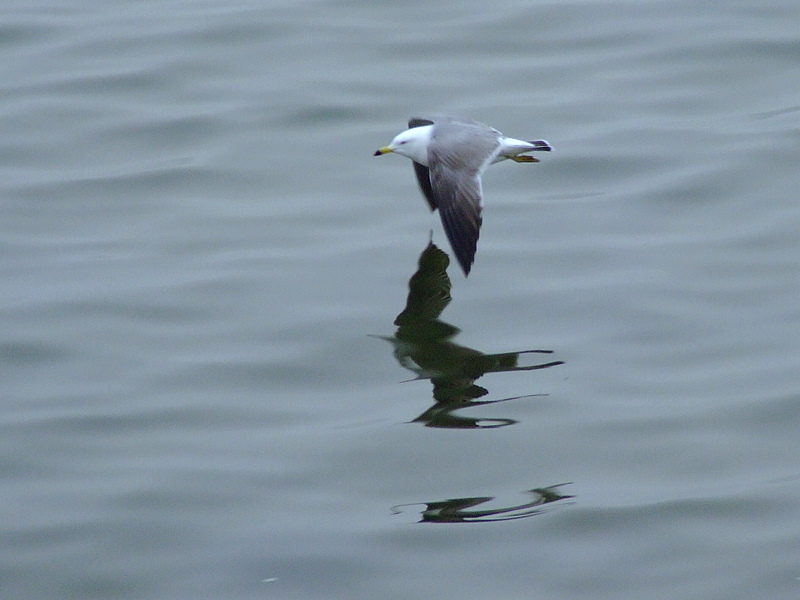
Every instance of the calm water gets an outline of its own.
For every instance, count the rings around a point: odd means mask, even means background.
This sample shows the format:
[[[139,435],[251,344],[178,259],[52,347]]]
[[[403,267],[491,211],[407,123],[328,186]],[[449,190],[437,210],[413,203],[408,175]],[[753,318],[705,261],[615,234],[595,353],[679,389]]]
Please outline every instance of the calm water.
[[[7,598],[279,599],[544,598],[615,600],[798,598],[800,594],[800,202],[799,4],[795,0],[701,3],[682,0],[622,2],[444,2],[200,1],[17,3],[0,11],[0,164],[2,499],[0,584]],[[549,139],[556,149],[536,165],[499,164],[486,173],[483,235],[469,280],[453,264],[437,215],[429,215],[405,158],[370,156],[416,115],[430,110],[477,118],[515,137]]]

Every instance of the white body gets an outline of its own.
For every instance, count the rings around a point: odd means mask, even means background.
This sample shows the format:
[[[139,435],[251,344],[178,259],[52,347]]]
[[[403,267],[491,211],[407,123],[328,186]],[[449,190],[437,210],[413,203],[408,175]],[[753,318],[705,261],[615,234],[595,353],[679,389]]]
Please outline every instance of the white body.
[[[428,149],[433,133],[434,125],[429,125],[414,128],[404,131],[397,135],[387,147],[393,152],[406,157],[425,166],[429,166],[428,155]],[[496,151],[488,156],[483,168],[489,165],[538,148],[527,141],[506,137],[498,132],[499,144]]]

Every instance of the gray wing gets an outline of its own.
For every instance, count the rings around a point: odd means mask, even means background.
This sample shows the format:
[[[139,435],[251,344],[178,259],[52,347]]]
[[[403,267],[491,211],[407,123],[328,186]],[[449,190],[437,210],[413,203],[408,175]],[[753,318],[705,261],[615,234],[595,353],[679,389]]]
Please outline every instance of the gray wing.
[[[459,263],[466,276],[469,274],[476,250],[480,227],[482,223],[481,210],[481,183],[477,175],[468,178],[445,167],[433,167],[432,172],[432,185],[439,204],[439,210],[444,229]]]
[[[444,115],[436,115],[428,118],[424,117],[413,117],[408,120],[408,129],[424,126],[437,124],[437,131],[440,125],[444,125],[467,126],[481,131],[485,134],[491,132],[499,137],[500,133],[492,128],[477,121]],[[431,211],[435,211],[438,207],[438,202],[432,188],[431,183],[429,167],[412,161],[415,173],[420,189],[428,203]]]
[[[429,157],[431,190],[447,236],[464,273],[468,275],[474,260],[481,223],[482,193],[480,174],[499,150],[499,135],[495,130],[474,122],[452,120],[437,124],[428,152]]]

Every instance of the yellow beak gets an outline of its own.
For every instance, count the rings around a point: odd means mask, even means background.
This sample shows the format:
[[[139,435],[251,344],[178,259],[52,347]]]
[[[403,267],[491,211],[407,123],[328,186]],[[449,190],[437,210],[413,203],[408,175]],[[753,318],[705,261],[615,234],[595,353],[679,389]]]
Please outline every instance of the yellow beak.
[[[392,150],[387,146],[388,147],[383,147],[377,150],[374,154],[374,156],[379,156],[388,153],[392,152]]]

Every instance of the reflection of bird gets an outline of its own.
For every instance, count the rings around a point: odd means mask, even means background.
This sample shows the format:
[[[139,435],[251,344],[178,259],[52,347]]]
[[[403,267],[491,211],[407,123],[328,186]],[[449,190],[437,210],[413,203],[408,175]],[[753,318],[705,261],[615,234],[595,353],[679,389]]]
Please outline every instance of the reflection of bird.
[[[524,153],[534,151],[551,151],[551,145],[546,140],[524,141],[507,137],[496,130],[476,121],[451,117],[435,117],[430,119],[412,118],[409,122],[409,129],[397,135],[390,144],[375,152],[375,156],[392,152],[411,158],[419,184],[432,210],[439,209],[444,229],[464,273],[468,275],[474,259],[481,222],[482,197],[481,174],[488,165],[507,159],[522,163],[539,162],[535,158]]]
[[[531,497],[530,501],[520,504],[496,508],[490,508],[469,510],[496,499],[491,496],[459,498],[424,503],[426,507],[423,511],[421,522],[436,523],[458,523],[481,522],[513,520],[530,517],[545,512],[543,505],[575,497],[562,493],[558,488],[568,484],[558,484],[541,488],[536,488],[526,491]],[[412,505],[398,505],[392,508],[394,514],[399,514],[401,508]]]
[[[451,341],[460,329],[438,318],[451,300],[451,283],[446,271],[449,261],[448,255],[430,242],[420,256],[418,269],[409,281],[409,292],[405,308],[397,317],[394,323],[398,328],[394,336],[381,338],[393,344],[396,359],[404,367],[416,373],[418,379],[430,379],[433,385],[433,396],[437,403],[450,406],[467,404],[487,394],[488,390],[474,383],[486,373],[533,370],[563,364],[559,361],[523,366],[519,365],[519,356],[529,354],[552,353],[544,350],[534,350],[493,354],[485,354],[472,348],[458,345]],[[437,409],[437,416],[442,413]]]
[[[419,265],[418,269],[409,281],[409,291],[406,308],[396,317],[394,324],[401,327],[405,327],[410,332],[415,324],[422,324],[425,328],[425,335],[430,336],[430,323],[438,318],[452,299],[450,294],[451,284],[447,271],[450,262],[448,255],[430,242],[419,258]],[[458,330],[448,332],[454,334]]]

